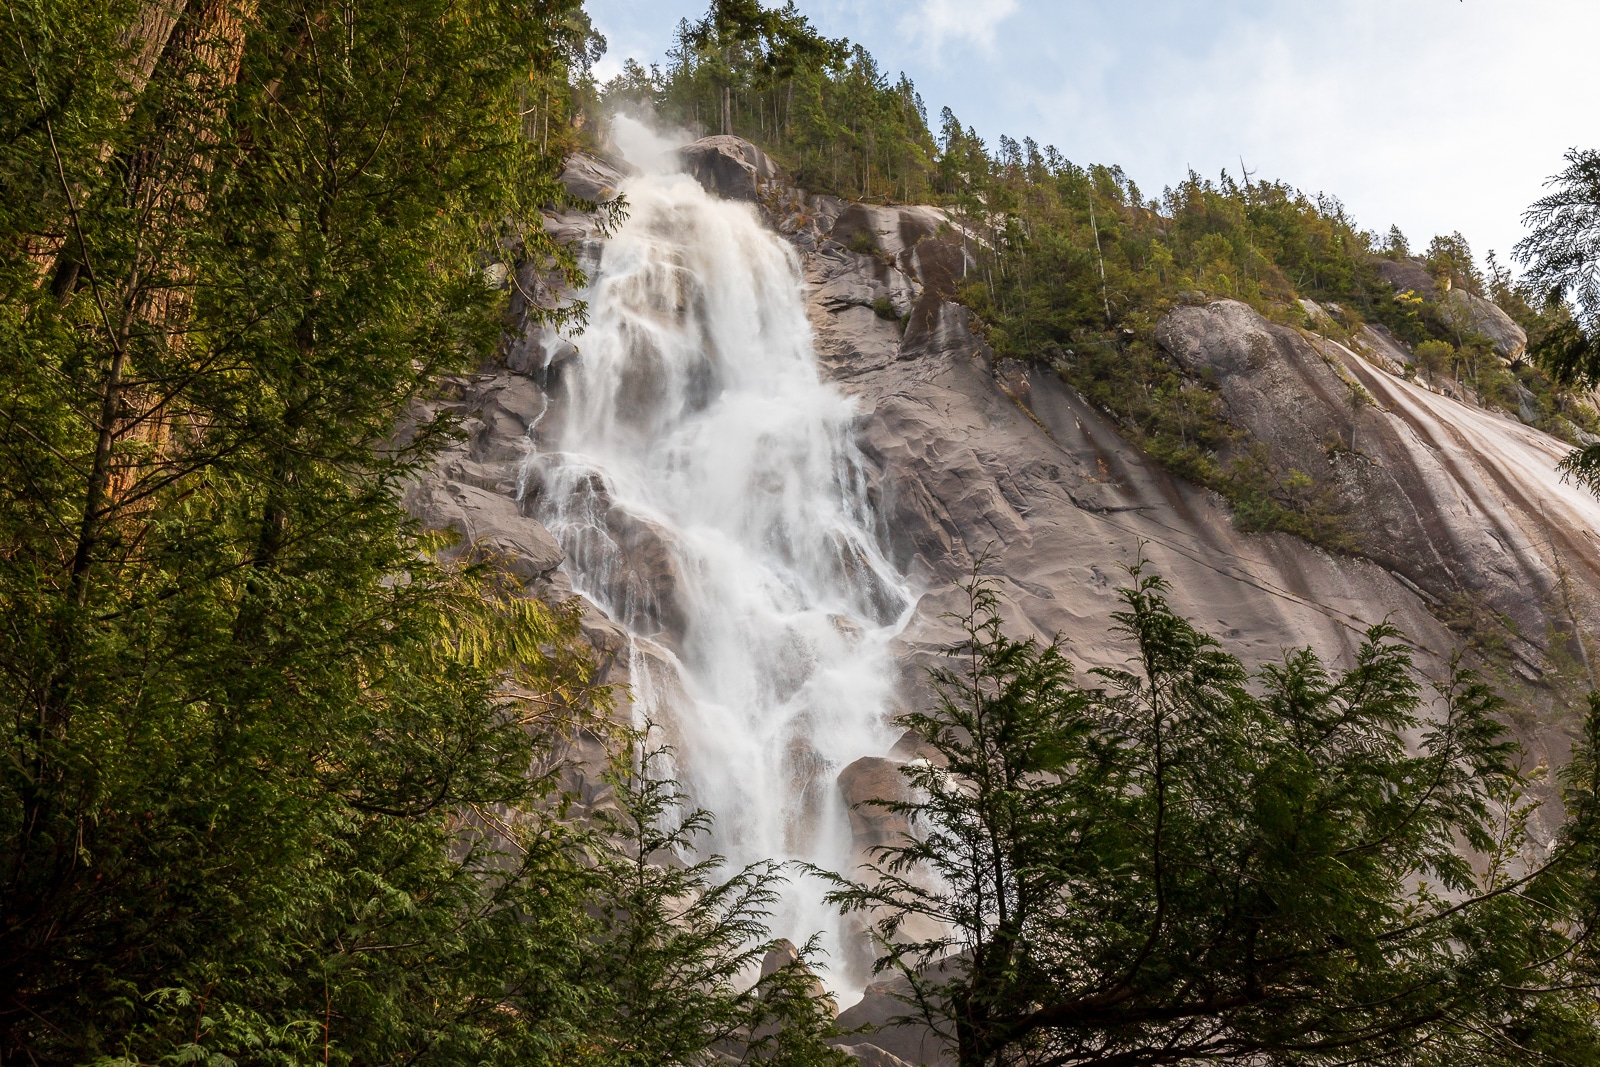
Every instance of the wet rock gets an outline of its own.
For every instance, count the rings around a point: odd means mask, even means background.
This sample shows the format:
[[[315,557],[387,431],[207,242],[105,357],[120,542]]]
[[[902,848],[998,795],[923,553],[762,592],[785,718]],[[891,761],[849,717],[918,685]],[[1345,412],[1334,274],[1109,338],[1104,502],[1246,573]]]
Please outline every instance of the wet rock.
[[[670,546],[671,533],[659,525],[614,504],[604,512],[606,540],[592,544],[592,551],[607,554],[610,558],[587,569],[592,573],[603,575],[607,586],[605,599],[612,604],[628,605],[628,618],[621,620],[636,632],[655,635],[670,647],[676,647],[684,635],[687,617],[680,602],[679,593],[681,583],[677,568],[677,557]]]
[[[910,825],[905,815],[885,809],[874,801],[902,802],[912,800],[911,789],[900,769],[904,765],[898,760],[870,756],[857,759],[838,774],[838,785],[847,806],[854,843],[857,850],[864,853],[875,847],[898,844],[910,836]]]
[[[901,359],[916,359],[930,357],[991,361],[993,355],[987,344],[980,340],[973,331],[973,313],[965,307],[950,301],[924,298],[912,311],[901,346]]]
[[[605,202],[614,198],[623,180],[622,172],[612,164],[590,153],[578,152],[569,157],[558,179],[573,197],[595,202]]]

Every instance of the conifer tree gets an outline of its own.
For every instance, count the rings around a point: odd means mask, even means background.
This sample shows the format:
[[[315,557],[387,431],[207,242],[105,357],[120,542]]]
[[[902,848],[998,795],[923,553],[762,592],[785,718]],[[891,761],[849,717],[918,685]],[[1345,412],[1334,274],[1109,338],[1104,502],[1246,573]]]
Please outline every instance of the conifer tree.
[[[1566,844],[1546,850],[1526,832],[1531,805],[1493,693],[1464,670],[1437,687],[1437,715],[1423,716],[1408,649],[1388,625],[1371,629],[1348,670],[1333,672],[1303,649],[1255,674],[1168,607],[1165,583],[1136,564],[1114,617],[1131,655],[1127,669],[1097,669],[1080,682],[1059,642],[1014,641],[1002,632],[993,585],[975,575],[950,665],[933,673],[937,704],[902,720],[931,753],[903,769],[915,799],[882,804],[910,819],[915,836],[879,849],[864,882],[840,880],[833,901],[876,917],[884,953],[879,963],[910,980],[909,1011],[945,1036],[961,1066],[1236,1063],[1597,1063],[1600,1031],[1576,950],[1585,939],[1592,758],[1585,748],[1575,766]]]

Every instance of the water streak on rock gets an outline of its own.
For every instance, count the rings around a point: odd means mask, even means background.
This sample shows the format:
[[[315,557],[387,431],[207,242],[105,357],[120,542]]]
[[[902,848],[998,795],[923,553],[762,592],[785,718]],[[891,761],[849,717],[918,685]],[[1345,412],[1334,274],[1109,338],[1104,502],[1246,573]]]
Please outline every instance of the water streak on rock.
[[[629,219],[603,246],[587,293],[591,317],[576,358],[560,364],[551,387],[561,395],[523,468],[522,483],[537,516],[560,541],[574,585],[633,634],[631,665],[635,719],[655,721],[675,748],[675,772],[697,802],[717,815],[714,848],[735,865],[774,856],[843,869],[850,860],[850,830],[834,778],[855,757],[884,752],[894,742],[887,721],[895,671],[888,645],[909,617],[912,592],[882,552],[853,435],[853,404],[819,376],[795,251],[760,224],[750,206],[715,200],[692,178],[676,171],[674,147],[624,119],[616,139],[639,173],[624,184]],[[791,886],[774,918],[775,931],[798,941],[821,929],[835,959],[840,958],[837,923],[815,884]]]

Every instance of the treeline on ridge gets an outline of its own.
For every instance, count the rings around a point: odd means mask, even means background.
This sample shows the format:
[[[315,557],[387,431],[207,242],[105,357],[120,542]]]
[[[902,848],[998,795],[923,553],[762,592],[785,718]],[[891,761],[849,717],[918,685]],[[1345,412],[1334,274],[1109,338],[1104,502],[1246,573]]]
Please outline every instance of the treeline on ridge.
[[[1349,339],[1368,322],[1385,328],[1412,354],[1414,374],[1449,392],[1520,416],[1531,403],[1536,426],[1578,445],[1600,433],[1600,416],[1583,390],[1538,357],[1572,320],[1565,303],[1519,286],[1491,251],[1486,277],[1460,233],[1436,236],[1418,256],[1397,227],[1382,235],[1360,228],[1338,199],[1244,173],[1208,179],[1193,173],[1152,199],[1117,166],[1074,164],[1054,148],[1002,135],[992,147],[946,107],[933,128],[921,96],[904,73],[892,81],[863,47],[821,35],[792,3],[770,10],[750,0],[717,0],[701,20],[680,22],[667,64],[646,69],[633,60],[598,92],[606,109],[642,108],[697,135],[731,133],[758,143],[808,191],[873,203],[934,203],[949,209],[974,262],[960,298],[978,313],[998,356],[1050,364],[1089,400],[1113,415],[1128,435],[1174,472],[1224,493],[1250,529],[1283,529],[1334,548],[1353,547],[1334,514],[1301,501],[1294,472],[1276,470],[1231,427],[1213,385],[1178,368],[1150,338],[1155,321],[1174,304],[1224,298],[1242,300],[1271,319]],[[1464,325],[1442,302],[1390,285],[1380,273],[1380,259],[1411,261],[1432,277],[1495,303],[1528,332],[1532,357],[1508,366],[1488,338]],[[1312,323],[1301,298],[1329,309]]]

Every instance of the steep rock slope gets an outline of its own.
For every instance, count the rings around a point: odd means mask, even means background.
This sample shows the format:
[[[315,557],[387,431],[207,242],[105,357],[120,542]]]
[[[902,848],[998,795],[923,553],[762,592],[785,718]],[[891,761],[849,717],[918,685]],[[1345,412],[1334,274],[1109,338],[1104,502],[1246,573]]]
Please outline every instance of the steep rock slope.
[[[1174,603],[1252,663],[1276,657],[1284,646],[1309,645],[1333,661],[1348,655],[1369,625],[1390,618],[1411,636],[1424,669],[1436,675],[1475,627],[1486,628],[1541,720],[1518,723],[1538,758],[1561,763],[1569,743],[1554,700],[1553,670],[1565,666],[1587,677],[1588,637],[1600,622],[1600,503],[1554,473],[1565,446],[1552,437],[1408,381],[1382,335],[1371,330],[1361,351],[1266,320],[1236,301],[1174,309],[1158,327],[1158,339],[1184,366],[1215,376],[1233,421],[1269,448],[1280,468],[1306,472],[1352,529],[1357,552],[1331,552],[1287,535],[1243,533],[1220,497],[1168,475],[1044,365],[996,364],[965,309],[950,299],[967,261],[962,238],[935,208],[846,204],[788,187],[757,148],[732,138],[709,138],[685,150],[687,168],[713,191],[748,202],[800,249],[819,361],[838,386],[855,399],[884,539],[895,561],[925,592],[900,644],[910,700],[933,651],[951,636],[940,616],[956,603],[952,583],[978,564],[1002,583],[1009,617],[1019,632],[1065,635],[1074,657],[1087,664],[1117,663],[1125,653],[1105,632],[1124,567],[1141,554],[1175,585]],[[524,325],[510,336],[504,365],[458,382],[434,404],[459,411],[471,436],[412,490],[411,506],[428,525],[455,527],[466,550],[497,556],[547,596],[570,596],[557,547],[521,503],[519,468],[531,427],[559,421],[559,378],[575,344],[544,328]],[[579,196],[609,196],[623,177],[602,161],[580,156],[567,175]],[[593,265],[600,233],[581,213],[563,213],[548,220]],[[627,680],[616,627],[591,610],[591,639],[614,660],[612,680]],[[526,270],[514,293],[540,293],[541,279]]]
[[[709,138],[685,150],[685,168],[711,190],[748,204],[801,252],[809,314],[824,371],[855,401],[883,543],[923,594],[898,645],[906,701],[918,700],[923,669],[953,635],[942,615],[957,604],[953,582],[977,568],[999,580],[1014,633],[1063,634],[1073,657],[1084,665],[1121,663],[1127,651],[1106,633],[1124,568],[1141,555],[1173,583],[1175,605],[1252,664],[1278,657],[1285,646],[1310,645],[1331,662],[1346,660],[1369,626],[1389,618],[1410,635],[1423,670],[1438,677],[1467,639],[1507,674],[1528,712],[1513,724],[1536,759],[1559,765],[1570,746],[1563,689],[1590,682],[1587,639],[1600,622],[1600,504],[1555,474],[1564,444],[1516,422],[1438,394],[1407,379],[1388,338],[1368,330],[1357,349],[1268,321],[1235,301],[1175,309],[1160,325],[1157,339],[1185,367],[1215,378],[1233,422],[1268,449],[1279,468],[1303,472],[1349,526],[1356,552],[1333,552],[1284,534],[1243,533],[1222,498],[1168,475],[1045,365],[997,364],[967,311],[951,298],[968,262],[964,236],[935,208],[850,205],[794,189],[756,148],[733,138]],[[424,523],[458,530],[462,550],[499,558],[543,597],[572,596],[559,548],[532,516],[519,470],[530,441],[560,421],[560,374],[579,349],[550,330],[524,324],[511,332],[503,364],[457,382],[433,404],[460,413],[471,436],[415,485],[409,501]],[[895,788],[895,764],[916,754],[898,750],[865,756],[839,777],[847,801],[856,802]],[[586,631],[617,682],[628,682],[628,635],[590,606]],[[579,196],[603,200],[623,179],[608,164],[583,156],[569,167],[568,181]],[[565,212],[548,220],[593,266],[600,235],[587,217]],[[879,1021],[902,1010],[887,988],[876,988],[844,1021]],[[868,1039],[902,1058],[927,1059],[918,1034]],[[862,846],[895,832],[880,817],[858,814],[852,823]],[[542,290],[543,280],[527,269],[517,279],[515,303]],[[671,574],[640,575],[666,590]]]

